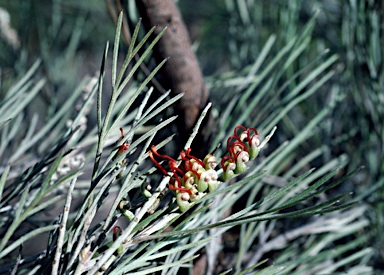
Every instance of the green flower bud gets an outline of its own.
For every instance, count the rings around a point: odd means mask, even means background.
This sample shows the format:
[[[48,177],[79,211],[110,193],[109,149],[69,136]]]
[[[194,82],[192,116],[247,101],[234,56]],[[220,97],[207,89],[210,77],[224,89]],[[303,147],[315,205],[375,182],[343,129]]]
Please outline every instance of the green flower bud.
[[[224,162],[222,166],[223,166],[223,172],[222,177],[224,182],[229,180],[234,177],[235,174],[234,171],[236,169],[236,165],[232,160],[228,160]]]
[[[208,188],[208,183],[211,179],[210,177],[210,173],[208,171],[204,171],[204,172],[200,174],[200,178],[197,183],[197,190],[200,192],[205,192]]]
[[[246,172],[247,166],[245,164],[245,162],[249,161],[249,156],[248,152],[244,151],[243,151],[239,153],[236,160],[236,169],[234,171],[235,174],[239,174],[244,172],[245,170]]]
[[[203,161],[205,165],[205,169],[208,170],[213,169],[215,168],[217,164],[217,160],[216,157],[211,154],[208,154],[204,159]]]
[[[151,187],[148,182],[143,182],[141,185],[141,192],[146,198],[150,198],[152,195],[150,191],[151,189]]]
[[[249,149],[249,156],[250,160],[252,160],[256,158],[258,156],[259,152],[259,148],[257,146],[253,145],[247,149]]]
[[[197,192],[196,188],[195,191],[196,189],[196,193],[193,193],[196,195],[192,196],[191,195],[190,201],[194,203],[199,201],[200,199],[206,195],[206,193]]]
[[[121,210],[121,213],[130,221],[132,221],[133,220],[135,216],[131,211],[127,210]]]
[[[209,184],[209,192],[211,192],[215,191],[218,187],[220,182],[218,181],[211,181]]]
[[[225,182],[229,180],[235,176],[233,175],[235,175],[233,170],[228,170],[224,172],[223,171],[222,177],[223,175],[223,181]]]
[[[255,159],[258,155],[259,154],[259,150],[258,146],[260,143],[260,141],[257,133],[250,138],[250,141],[248,147],[247,145],[249,153],[249,157],[251,160]]]
[[[191,189],[193,187],[194,183],[198,181],[198,179],[196,175],[193,172],[189,171],[187,172],[186,172],[183,178],[184,181],[183,186],[188,189]]]
[[[191,205],[190,201],[189,203],[190,195],[188,193],[184,192],[178,192],[176,195],[176,201],[179,207],[180,211],[184,213],[185,212],[190,209]]]

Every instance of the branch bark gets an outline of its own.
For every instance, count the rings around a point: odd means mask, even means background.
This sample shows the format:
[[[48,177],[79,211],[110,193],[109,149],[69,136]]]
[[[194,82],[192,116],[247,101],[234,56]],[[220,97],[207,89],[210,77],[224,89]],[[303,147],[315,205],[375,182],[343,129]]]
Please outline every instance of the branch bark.
[[[137,6],[143,21],[144,26],[148,29],[153,26],[157,25],[156,34],[160,32],[165,26],[169,25],[169,27],[154,49],[154,55],[158,63],[169,56],[170,58],[163,68],[161,85],[166,89],[171,89],[172,93],[176,94],[184,92],[184,97],[176,104],[175,109],[179,116],[178,126],[181,137],[187,137],[194,125],[201,112],[208,102],[209,92],[206,86],[195,54],[191,49],[189,35],[178,8],[173,0],[136,0]]]

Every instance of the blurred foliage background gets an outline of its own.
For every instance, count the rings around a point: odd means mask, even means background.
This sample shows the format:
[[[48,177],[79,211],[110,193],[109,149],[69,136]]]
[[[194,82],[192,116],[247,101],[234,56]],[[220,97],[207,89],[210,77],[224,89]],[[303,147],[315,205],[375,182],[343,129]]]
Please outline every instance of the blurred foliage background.
[[[271,60],[308,22],[316,11],[318,12],[309,46],[278,79],[277,87],[284,87],[280,97],[288,93],[295,83],[285,81],[292,79],[300,84],[302,75],[294,76],[310,62],[319,58],[319,51],[338,55],[338,61],[331,65],[336,74],[307,100],[299,104],[290,117],[278,130],[276,143],[292,138],[308,123],[308,118],[318,113],[337,95],[342,95],[331,115],[327,117],[322,130],[315,133],[314,138],[300,146],[298,154],[287,166],[292,165],[314,148],[326,144],[328,148],[324,154],[312,161],[311,166],[320,166],[346,152],[349,160],[345,172],[352,171],[363,165],[365,169],[340,187],[345,191],[352,192],[368,206],[367,214],[372,226],[359,233],[369,236],[368,246],[374,246],[375,252],[370,264],[378,270],[383,270],[384,254],[384,166],[383,162],[384,120],[384,70],[383,66],[384,46],[384,5],[382,1],[366,0],[339,1],[335,0],[294,0],[290,1],[274,0],[268,1],[236,0],[178,0],[179,5],[191,34],[192,41],[211,92],[211,98],[215,107],[221,111],[232,86],[220,85],[237,74],[242,75],[246,74],[260,54],[264,46],[272,36],[275,42],[266,60]],[[39,98],[40,112],[47,117],[71,92],[85,75],[95,75],[98,71],[103,50],[106,40],[113,40],[115,28],[110,18],[104,0],[85,1],[61,0],[28,1],[22,0],[0,0],[1,15],[0,64],[0,100],[14,81],[22,76],[37,58],[41,58],[43,63],[41,73],[47,78],[48,84]],[[363,196],[368,190],[372,190],[369,196]],[[8,25],[6,13],[11,17]],[[131,16],[136,16],[133,10]]]
[[[306,123],[306,116],[320,111],[329,99],[325,97],[331,95],[336,91],[341,91],[344,98],[333,111],[325,129],[317,134],[316,143],[330,145],[331,150],[318,162],[325,163],[333,157],[345,152],[349,155],[348,169],[352,170],[360,166],[365,166],[365,171],[343,187],[357,195],[374,186],[382,186],[384,179],[383,149],[384,133],[384,69],[383,65],[384,49],[384,5],[382,1],[364,0],[336,1],[332,0],[322,1],[311,0],[307,1],[216,1],[199,1],[200,6],[196,7],[195,1],[179,1],[187,21],[192,24],[191,33],[196,36],[197,51],[205,73],[213,77],[218,72],[244,69],[256,59],[270,34],[276,34],[275,54],[296,34],[311,17],[315,9],[319,11],[308,51],[301,55],[286,76],[286,80],[322,51],[328,48],[330,52],[338,54],[339,60],[334,66],[337,72],[335,77],[322,86],[321,90],[301,105],[300,114],[296,113],[296,119],[289,129],[285,128],[283,133],[277,133],[286,137],[294,135],[299,126]],[[380,188],[364,200],[370,207],[369,216],[372,223],[369,234],[376,249],[375,265],[383,270],[384,239],[381,233],[384,228],[384,215],[383,202],[384,188]],[[313,144],[306,144],[308,148],[300,148],[308,151]],[[220,91],[211,91],[220,97]]]

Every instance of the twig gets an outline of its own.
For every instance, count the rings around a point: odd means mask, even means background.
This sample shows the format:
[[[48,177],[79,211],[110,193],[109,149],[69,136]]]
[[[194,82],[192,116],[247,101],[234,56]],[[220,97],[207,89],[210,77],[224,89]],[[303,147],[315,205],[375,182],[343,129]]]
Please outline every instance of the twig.
[[[16,275],[17,273],[18,267],[21,262],[21,256],[23,245],[20,245],[19,247],[19,251],[16,261],[16,263],[12,270],[11,275]]]
[[[76,176],[71,182],[69,187],[67,196],[66,201],[64,207],[62,221],[59,228],[59,234],[57,242],[57,246],[52,266],[52,269],[51,274],[54,275],[58,274],[58,270],[60,261],[60,257],[62,253],[62,249],[64,241],[66,229],[66,226],[69,214],[71,203],[73,190],[77,180]]]

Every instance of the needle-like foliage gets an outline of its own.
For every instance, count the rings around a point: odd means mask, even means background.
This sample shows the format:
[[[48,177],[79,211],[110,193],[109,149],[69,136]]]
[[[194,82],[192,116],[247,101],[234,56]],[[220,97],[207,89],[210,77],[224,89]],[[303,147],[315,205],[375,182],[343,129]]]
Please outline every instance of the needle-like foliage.
[[[249,12],[257,6],[256,1],[226,1],[225,9],[233,15],[229,40],[231,71],[207,79],[213,101],[206,106],[180,156],[166,152],[173,141],[172,124],[176,118],[171,106],[184,95],[170,97],[170,91],[159,95],[149,84],[167,60],[156,65],[149,74],[139,81],[135,78],[144,62],[150,59],[152,50],[167,28],[154,37],[154,28],[142,36],[140,19],[133,30],[129,47],[120,47],[123,13],[119,14],[112,51],[107,42],[101,60],[101,67],[97,77],[86,77],[64,100],[52,102],[45,121],[34,110],[52,83],[61,83],[52,75],[44,78],[39,70],[52,56],[43,56],[2,95],[0,125],[0,274],[177,274],[187,274],[206,258],[205,274],[328,274],[343,270],[353,274],[369,274],[374,271],[369,264],[374,253],[366,233],[371,224],[366,217],[368,206],[361,202],[382,186],[382,180],[356,195],[344,188],[364,170],[357,165],[349,169],[350,158],[345,153],[329,158],[331,147],[341,141],[324,142],[323,137],[332,117],[347,100],[343,91],[332,86],[342,57],[333,50],[313,47],[314,30],[321,12],[314,12],[305,24],[297,25],[293,19],[299,12],[299,5],[288,4],[288,12],[281,14],[280,20],[289,27],[285,33],[270,34],[258,51],[251,47],[262,39],[262,35],[251,36],[261,14]],[[199,145],[223,165],[194,169],[193,164],[207,162],[193,157],[192,143],[209,109],[215,118],[210,141]],[[214,187],[201,188],[197,183],[187,186],[188,171],[197,182],[207,170],[217,176]],[[371,75],[379,72],[380,51],[377,43],[370,39],[369,68]],[[64,60],[73,56],[81,34],[80,27],[73,35]],[[43,243],[45,248],[26,255],[25,248],[37,242]],[[350,20],[364,8],[351,1]],[[374,37],[379,38],[377,18],[373,15],[371,22]],[[238,162],[242,153],[250,154],[257,147],[257,156]],[[227,177],[231,166],[243,167]],[[378,123],[380,115],[372,111],[372,120]],[[379,176],[378,167],[370,167],[373,175]],[[371,107],[375,100],[365,99]],[[306,104],[315,106],[310,113]],[[327,94],[323,87],[333,87]],[[320,108],[318,98],[325,98]],[[79,19],[79,26],[85,23]]]

